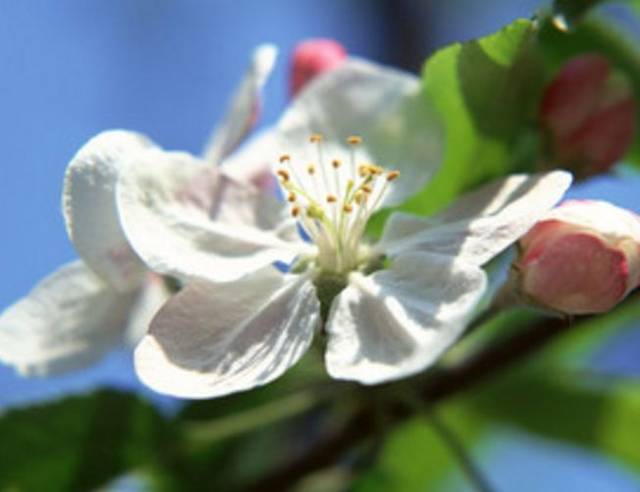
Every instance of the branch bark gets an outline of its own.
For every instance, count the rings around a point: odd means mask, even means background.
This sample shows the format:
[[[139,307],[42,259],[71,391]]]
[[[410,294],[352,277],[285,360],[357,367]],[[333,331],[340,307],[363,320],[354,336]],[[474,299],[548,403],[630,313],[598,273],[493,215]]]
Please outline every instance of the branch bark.
[[[446,369],[424,384],[419,394],[425,403],[435,403],[475,386],[506,368],[532,355],[541,349],[555,337],[576,325],[563,319],[546,319],[482,350],[455,366]],[[318,442],[308,451],[262,477],[247,488],[247,492],[274,490],[287,491],[302,478],[312,472],[320,470],[336,463],[347,451],[360,443],[375,432],[376,426],[372,416],[367,408],[361,408],[341,427]],[[389,420],[395,422],[409,417],[413,412],[403,404],[397,404],[390,408]]]

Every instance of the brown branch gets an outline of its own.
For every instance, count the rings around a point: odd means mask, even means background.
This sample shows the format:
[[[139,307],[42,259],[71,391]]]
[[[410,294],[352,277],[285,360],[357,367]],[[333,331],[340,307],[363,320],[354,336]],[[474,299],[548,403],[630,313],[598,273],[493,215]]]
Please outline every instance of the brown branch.
[[[422,400],[426,403],[435,403],[476,385],[500,371],[532,355],[541,349],[557,335],[575,325],[561,319],[546,319],[484,349],[457,365],[444,370],[426,383],[420,392]],[[273,470],[248,487],[247,491],[287,490],[309,473],[323,469],[337,462],[345,452],[358,444],[374,433],[376,427],[368,408],[361,408],[341,427],[315,444],[311,449],[280,467]],[[396,422],[408,417],[413,413],[405,405],[397,404],[390,409],[389,419]]]

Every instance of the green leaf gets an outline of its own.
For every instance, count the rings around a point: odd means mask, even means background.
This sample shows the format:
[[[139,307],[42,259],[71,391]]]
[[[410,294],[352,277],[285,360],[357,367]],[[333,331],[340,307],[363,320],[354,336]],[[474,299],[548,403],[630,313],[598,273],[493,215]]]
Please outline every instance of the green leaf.
[[[0,448],[0,490],[43,491],[93,490],[120,475],[144,464],[156,448],[165,428],[163,420],[151,406],[133,395],[111,391],[102,391],[91,395],[68,398],[53,403],[9,411],[0,418],[0,433],[2,441]]]
[[[459,465],[451,451],[426,416],[417,416],[394,427],[389,433],[379,454],[372,466],[355,481],[350,489],[353,492],[380,492],[392,490],[407,492],[432,490],[446,478],[451,471],[456,469]],[[456,402],[447,402],[435,408],[439,416],[464,444],[466,448],[471,447],[482,435],[484,428],[474,413],[468,411],[466,407]]]
[[[630,382],[588,381],[581,380],[578,373],[561,373],[549,371],[543,373],[531,371],[505,377],[487,386],[470,397],[479,413],[497,424],[514,426],[545,437],[581,446],[605,453],[640,471],[640,449],[637,432],[640,425],[640,384]]]
[[[530,169],[537,144],[535,127],[531,128],[535,115],[544,75],[535,47],[535,29],[530,21],[518,20],[494,34],[480,39],[446,47],[429,58],[423,70],[423,82],[425,90],[444,119],[447,136],[444,163],[432,182],[403,208],[416,213],[429,213],[441,208],[460,194],[488,180],[514,171]]]

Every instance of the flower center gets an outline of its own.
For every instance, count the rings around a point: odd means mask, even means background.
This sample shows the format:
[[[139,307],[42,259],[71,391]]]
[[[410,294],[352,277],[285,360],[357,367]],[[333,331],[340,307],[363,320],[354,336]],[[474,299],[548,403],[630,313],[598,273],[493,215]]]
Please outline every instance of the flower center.
[[[315,262],[322,272],[341,275],[365,266],[370,261],[369,250],[362,240],[368,219],[380,206],[389,186],[399,175],[399,171],[387,171],[374,164],[356,162],[357,146],[362,145],[362,137],[348,136],[349,154],[346,164],[338,155],[326,159],[322,135],[314,134],[309,137],[310,144],[315,146],[316,162],[296,163],[288,153],[280,157],[280,166],[277,172],[280,184],[291,206],[291,213],[318,248],[318,253]]]

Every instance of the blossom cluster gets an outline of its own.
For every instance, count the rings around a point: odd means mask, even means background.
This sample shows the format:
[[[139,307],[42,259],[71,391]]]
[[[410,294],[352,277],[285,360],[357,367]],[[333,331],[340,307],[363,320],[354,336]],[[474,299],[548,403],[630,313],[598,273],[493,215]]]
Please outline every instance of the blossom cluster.
[[[639,283],[640,225],[625,214],[624,225],[606,237],[616,237],[613,245],[592,239],[602,228],[596,219],[580,226],[579,239],[566,239],[569,229],[556,224],[575,221],[569,205],[547,214],[569,187],[572,175],[564,171],[509,176],[476,189],[433,217],[423,217],[396,211],[396,207],[421,190],[438,171],[443,155],[443,132],[440,118],[415,75],[349,56],[335,43],[306,44],[294,58],[291,102],[277,124],[244,141],[258,119],[261,90],[275,62],[275,48],[259,46],[221,124],[201,157],[164,150],[142,134],[121,130],[103,132],[83,146],[68,166],[63,193],[63,210],[67,231],[81,259],[59,269],[0,316],[0,359],[27,374],[46,374],[83,366],[124,340],[135,345],[135,369],[143,382],[160,392],[188,398],[216,397],[266,384],[283,374],[305,354],[315,339],[326,346],[325,363],[330,377],[372,385],[413,375],[433,365],[461,336],[489,289],[484,265],[521,238],[521,254],[515,263],[522,298],[562,312],[606,310]],[[568,261],[562,240],[580,249],[588,261],[605,250],[616,264],[618,278],[633,265],[633,278],[621,287],[605,285],[602,306],[591,310],[589,300],[572,295],[568,284],[549,277],[547,265]],[[368,236],[369,219],[384,209],[392,211],[377,242]],[[565,275],[597,284],[598,279],[568,267]],[[596,215],[606,221],[611,212],[598,204]],[[632,223],[632,234],[616,234]],[[621,259],[615,248],[629,253]]]

